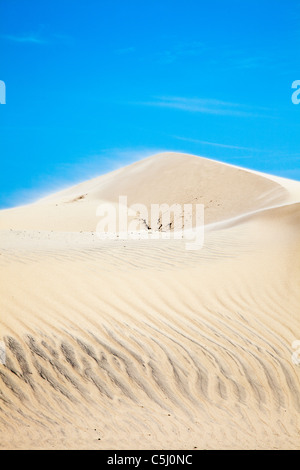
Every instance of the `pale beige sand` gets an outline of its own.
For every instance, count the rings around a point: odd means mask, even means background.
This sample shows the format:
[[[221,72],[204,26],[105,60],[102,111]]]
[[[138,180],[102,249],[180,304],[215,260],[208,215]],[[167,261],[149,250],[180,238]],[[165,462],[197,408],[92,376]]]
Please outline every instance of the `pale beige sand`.
[[[129,207],[135,203],[145,204],[150,214],[149,205],[157,203],[176,204],[200,203],[205,205],[205,217],[206,223],[215,222],[259,209],[286,202],[289,194],[287,190],[279,183],[266,178],[238,168],[195,156],[170,153],[165,153],[153,156],[137,162],[131,165],[83,183],[45,198],[35,204],[0,212],[0,229],[51,231],[95,231],[99,218],[96,217],[96,210],[99,204],[106,201],[118,203],[120,195],[127,197]]]
[[[299,308],[300,304],[300,183],[256,173],[189,155],[164,154],[152,157],[47,198],[33,205],[0,212],[0,281],[1,341],[5,343],[6,361],[0,367],[0,448],[5,449],[214,449],[298,449],[300,445],[300,366],[292,362],[292,342],[300,338]],[[99,240],[94,232],[97,221],[95,209],[103,199],[116,202],[119,194],[128,196],[129,203],[175,202],[182,204],[196,200],[205,204],[205,220],[207,224],[204,247],[197,251],[185,250],[185,240]]]

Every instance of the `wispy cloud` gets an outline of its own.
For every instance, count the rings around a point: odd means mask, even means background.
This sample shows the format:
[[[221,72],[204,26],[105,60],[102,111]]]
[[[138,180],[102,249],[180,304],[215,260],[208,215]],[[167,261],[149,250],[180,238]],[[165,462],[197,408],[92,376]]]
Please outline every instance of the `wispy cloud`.
[[[213,99],[205,99],[181,97],[157,97],[152,100],[135,103],[141,105],[157,107],[171,108],[190,112],[217,115],[222,115],[242,117],[257,117],[262,115],[258,113],[256,107],[254,110],[252,107],[240,104]]]
[[[210,146],[224,148],[240,150],[255,151],[258,149],[246,147],[234,145],[219,143],[206,141],[190,138],[183,137],[177,136],[171,136],[174,138],[178,140],[185,141],[197,144]]]
[[[32,34],[28,34],[26,35],[6,35],[2,36],[3,38],[13,42],[20,43],[40,44],[46,44],[49,42],[44,39],[40,37],[37,35]]]
[[[57,44],[63,44],[67,45],[73,43],[73,38],[68,35],[60,33],[55,33],[45,36],[45,34],[41,35],[39,31],[34,33],[18,34],[10,34],[2,35],[1,37],[6,40],[12,42],[22,44],[42,45]]]

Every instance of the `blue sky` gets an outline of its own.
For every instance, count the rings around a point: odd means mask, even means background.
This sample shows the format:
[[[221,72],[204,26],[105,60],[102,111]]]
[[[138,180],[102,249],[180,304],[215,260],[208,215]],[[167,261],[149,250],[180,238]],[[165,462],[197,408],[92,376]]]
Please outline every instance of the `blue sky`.
[[[292,82],[300,79],[300,0],[212,0],[208,1],[194,0],[0,0],[0,79],[6,83],[6,105],[0,105],[0,139],[1,173],[0,209],[28,202],[51,192],[111,170],[160,151],[177,151],[191,153],[261,171],[300,180],[300,106],[292,103]]]

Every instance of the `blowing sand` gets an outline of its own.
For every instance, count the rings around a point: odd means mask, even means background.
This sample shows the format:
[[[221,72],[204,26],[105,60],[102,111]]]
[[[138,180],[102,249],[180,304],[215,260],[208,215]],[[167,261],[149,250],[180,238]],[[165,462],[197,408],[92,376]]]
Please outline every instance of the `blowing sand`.
[[[45,198],[33,204],[0,212],[0,350],[0,449],[300,449],[300,366],[292,360],[293,342],[300,339],[299,307],[300,303],[300,183],[253,172],[191,155],[168,153],[157,155]],[[186,249],[184,239],[100,240],[95,233],[97,224],[96,207],[104,201],[117,205],[119,195],[128,196],[128,204],[142,203],[149,207],[151,203],[184,204],[199,202],[205,207],[205,235],[202,249],[191,251]]]

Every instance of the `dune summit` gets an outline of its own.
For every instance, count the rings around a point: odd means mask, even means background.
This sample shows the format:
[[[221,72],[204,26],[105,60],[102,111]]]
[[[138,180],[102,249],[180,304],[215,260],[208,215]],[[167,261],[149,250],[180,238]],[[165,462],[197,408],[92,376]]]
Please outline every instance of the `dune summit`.
[[[300,337],[299,307],[300,303],[300,183],[255,172],[191,155],[164,152],[110,173],[79,184],[26,206],[0,211],[0,449],[298,449],[300,425],[300,352],[298,348]],[[100,240],[95,233],[98,220],[96,213],[98,205],[107,202],[117,207],[119,196],[127,196],[128,204],[200,204],[204,204],[205,230],[204,246],[200,250],[187,251],[183,240]]]
[[[128,205],[137,204],[143,204],[150,210],[150,204],[204,204],[206,223],[216,222],[246,213],[281,203],[286,200],[288,193],[284,187],[276,182],[264,177],[239,168],[191,155],[171,153],[161,153],[153,156],[107,174],[79,184],[24,207],[0,211],[0,229],[27,230],[82,231],[95,231],[98,222],[96,211],[99,204],[107,202],[118,204],[120,196],[126,196]]]

